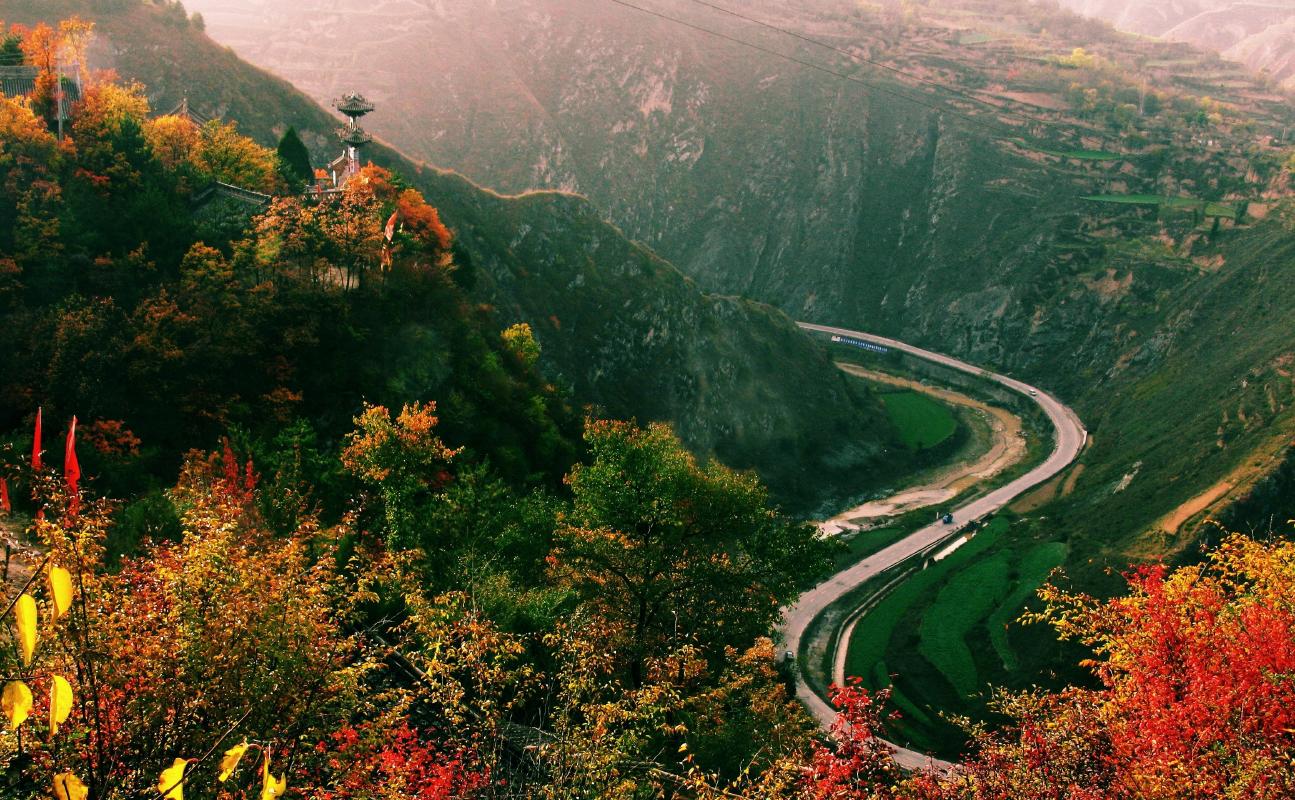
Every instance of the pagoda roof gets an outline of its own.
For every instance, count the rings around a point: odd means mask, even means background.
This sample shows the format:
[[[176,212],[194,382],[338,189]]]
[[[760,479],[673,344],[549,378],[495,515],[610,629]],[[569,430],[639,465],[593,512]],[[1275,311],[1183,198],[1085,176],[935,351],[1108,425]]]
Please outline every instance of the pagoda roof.
[[[334,107],[342,113],[348,116],[361,116],[374,110],[374,105],[358,93],[348,93],[334,103]]]
[[[339,139],[345,144],[356,147],[366,144],[372,141],[372,136],[361,128],[357,126],[353,128],[343,128],[338,130]]]
[[[184,95],[181,100],[166,116],[175,116],[187,119],[199,126],[204,125],[211,121],[211,118],[194,110],[189,103],[187,95]]]

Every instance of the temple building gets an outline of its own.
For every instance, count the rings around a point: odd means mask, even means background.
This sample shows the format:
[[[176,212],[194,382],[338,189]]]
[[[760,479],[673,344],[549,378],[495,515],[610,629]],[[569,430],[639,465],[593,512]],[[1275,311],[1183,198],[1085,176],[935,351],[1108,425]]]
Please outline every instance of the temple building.
[[[337,130],[337,135],[344,148],[342,154],[328,164],[328,176],[334,188],[341,188],[351,176],[357,172],[361,165],[359,155],[361,149],[372,141],[372,137],[359,125],[359,120],[374,109],[373,104],[357,93],[349,93],[334,103],[334,107],[348,119],[347,124]]]
[[[2,65],[0,69],[0,93],[12,97],[31,97],[35,94],[40,73],[39,67],[30,65]],[[80,70],[75,64],[69,68],[60,65],[59,73],[58,112],[55,121],[60,131],[65,123],[70,120],[73,106],[81,97],[83,90]],[[64,76],[62,71],[70,68],[70,76]]]

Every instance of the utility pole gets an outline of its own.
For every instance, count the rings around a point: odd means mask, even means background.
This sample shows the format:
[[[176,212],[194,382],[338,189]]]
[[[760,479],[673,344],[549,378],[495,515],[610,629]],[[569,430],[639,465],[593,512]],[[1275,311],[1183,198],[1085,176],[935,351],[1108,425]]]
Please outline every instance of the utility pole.
[[[55,98],[56,106],[55,110],[57,122],[57,138],[60,143],[63,139],[63,109],[64,105],[62,75],[62,63],[60,58],[56,63],[56,87]]]

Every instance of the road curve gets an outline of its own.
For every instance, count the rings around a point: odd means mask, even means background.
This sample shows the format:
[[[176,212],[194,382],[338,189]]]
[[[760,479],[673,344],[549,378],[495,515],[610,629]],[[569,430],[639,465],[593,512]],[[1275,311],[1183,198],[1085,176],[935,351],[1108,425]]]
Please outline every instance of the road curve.
[[[800,322],[799,327],[810,331],[851,337],[894,349],[928,361],[994,381],[1035,401],[1047,415],[1055,430],[1055,449],[1044,462],[1007,484],[952,510],[956,520],[963,521],[976,519],[1001,509],[1024,492],[1052,478],[1074,461],[1086,442],[1087,433],[1077,415],[1054,397],[1021,381],[985,370],[954,358],[917,347],[889,338],[852,330]],[[830,605],[871,578],[955,534],[950,526],[937,523],[927,526],[832,576],[800,596],[796,604],[784,609],[781,631],[789,651],[799,655],[802,637],[813,620]],[[797,669],[797,695],[822,724],[830,725],[836,713],[825,700],[810,689]],[[945,768],[951,766],[921,753],[893,745],[895,760],[906,769]]]

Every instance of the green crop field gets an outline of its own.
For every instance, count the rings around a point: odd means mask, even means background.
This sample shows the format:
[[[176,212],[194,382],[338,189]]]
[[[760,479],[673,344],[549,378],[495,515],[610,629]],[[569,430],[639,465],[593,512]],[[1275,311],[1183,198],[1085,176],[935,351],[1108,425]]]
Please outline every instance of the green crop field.
[[[973,627],[993,611],[1002,600],[1009,587],[1009,564],[1006,554],[999,553],[976,563],[957,573],[941,588],[934,602],[922,617],[919,633],[920,638],[919,653],[942,673],[961,696],[969,696],[980,686],[979,674],[966,640]]]
[[[1034,547],[1021,558],[1017,571],[1016,585],[989,618],[987,624],[991,642],[1005,669],[1010,672],[1018,669],[1019,661],[1008,637],[1008,626],[1013,622],[1023,606],[1053,570],[1064,562],[1068,547],[1064,542],[1045,542]]]
[[[1104,194],[1086,196],[1081,199],[1095,202],[1144,206],[1155,206],[1172,209],[1187,210],[1200,210],[1208,217],[1225,217],[1235,220],[1240,212],[1236,204],[1201,200],[1197,198],[1164,196],[1147,194]]]
[[[1006,520],[995,519],[974,537],[948,557],[904,581],[859,622],[848,644],[846,675],[871,676],[874,665],[884,660],[891,637],[901,617],[924,596],[931,592],[951,573],[971,561],[994,543],[1007,526]]]
[[[1035,591],[1067,556],[1067,544],[1055,541],[1038,542],[1016,549],[1007,533],[1011,523],[1007,516],[999,516],[944,560],[913,574],[860,620],[846,646],[846,676],[860,675],[869,689],[892,688],[892,703],[902,716],[891,726],[894,737],[947,756],[955,755],[962,742],[962,732],[930,709],[977,716],[985,714],[985,684],[996,683],[1021,664],[1006,630]]]
[[[1059,151],[1053,150],[1041,150],[1039,151],[1048,154],[1077,160],[1090,161],[1114,161],[1123,159],[1124,155],[1104,151],[1079,149],[1077,150]]]
[[[1082,199],[1097,202],[1134,205],[1159,206],[1168,198],[1157,195],[1143,194],[1128,194],[1126,195],[1092,195],[1083,197]]]
[[[941,443],[954,434],[957,428],[957,422],[950,408],[928,396],[915,391],[902,391],[880,395],[883,403],[905,446],[913,450],[929,449]]]

